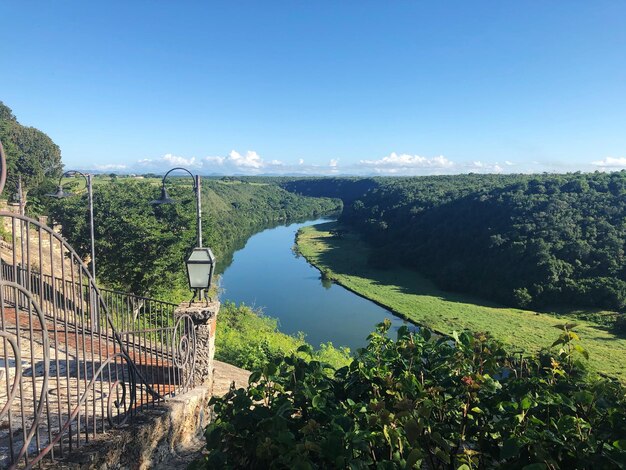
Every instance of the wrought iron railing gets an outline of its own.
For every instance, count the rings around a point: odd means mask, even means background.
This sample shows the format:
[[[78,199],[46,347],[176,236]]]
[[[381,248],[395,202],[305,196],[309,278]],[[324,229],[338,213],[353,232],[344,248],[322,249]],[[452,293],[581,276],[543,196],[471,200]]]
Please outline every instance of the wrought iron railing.
[[[143,410],[172,395],[185,391],[194,384],[195,336],[193,321],[186,315],[174,317],[174,304],[108,290],[98,289],[88,269],[73,249],[53,230],[34,220],[17,214],[0,211],[0,468],[32,467],[45,457],[61,457],[113,427],[125,425]]]

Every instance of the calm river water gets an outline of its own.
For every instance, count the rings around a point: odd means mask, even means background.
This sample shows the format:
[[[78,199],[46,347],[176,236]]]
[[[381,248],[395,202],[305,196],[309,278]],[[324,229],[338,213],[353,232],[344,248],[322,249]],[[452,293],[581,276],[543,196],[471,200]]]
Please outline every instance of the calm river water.
[[[296,233],[300,227],[322,223],[328,220],[316,220],[303,223],[296,223],[269,229],[252,236],[243,249],[236,252],[232,263],[221,276],[222,299],[261,308],[267,315],[279,319],[280,330],[287,333],[305,332],[308,342],[316,346],[323,342],[331,341],[335,346],[348,346],[353,350],[366,344],[366,337],[374,328],[375,324],[386,318],[390,319],[394,330],[403,324],[402,320],[392,315],[388,311],[373,303],[356,295],[340,286],[333,284],[326,286],[322,284],[319,271],[309,264],[304,258],[295,256],[293,249]]]

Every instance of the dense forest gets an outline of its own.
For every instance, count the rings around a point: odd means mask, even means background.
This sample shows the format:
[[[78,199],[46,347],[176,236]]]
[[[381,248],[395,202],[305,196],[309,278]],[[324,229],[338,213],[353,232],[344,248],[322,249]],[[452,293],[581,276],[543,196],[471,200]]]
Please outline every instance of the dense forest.
[[[598,173],[591,174],[539,175],[465,175],[404,178],[380,178],[344,210],[341,220],[360,232],[373,247],[371,262],[380,268],[399,263],[419,270],[445,289],[476,294],[511,305],[536,308],[577,307],[593,307],[620,310],[626,306],[626,272],[624,253],[626,236],[626,172]],[[325,186],[331,182],[299,181],[298,193],[337,194]]]
[[[114,288],[139,294],[147,294],[162,299],[179,300],[188,293],[183,261],[188,251],[195,243],[195,197],[189,178],[174,178],[170,183],[170,194],[180,204],[152,206],[149,202],[159,196],[160,180],[98,177],[94,191],[94,209],[97,269],[98,278],[103,284]],[[250,235],[262,228],[285,221],[312,217],[341,211],[341,201],[321,198],[308,198],[289,193],[276,185],[212,179],[205,179],[202,186],[203,222],[203,245],[210,246],[218,258],[218,267],[222,269],[229,264],[233,251],[241,246]],[[61,225],[63,234],[79,253],[85,256],[89,251],[89,243],[87,207],[85,198],[76,197],[58,201],[50,199],[48,209],[53,222]]]

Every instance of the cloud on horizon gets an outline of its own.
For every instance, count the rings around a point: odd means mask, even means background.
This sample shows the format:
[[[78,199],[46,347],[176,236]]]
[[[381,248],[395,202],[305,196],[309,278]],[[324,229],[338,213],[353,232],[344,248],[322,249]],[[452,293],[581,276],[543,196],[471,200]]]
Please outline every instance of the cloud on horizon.
[[[266,174],[334,174],[338,172],[338,159],[331,159],[327,166],[306,164],[301,157],[296,164],[288,164],[276,159],[268,160],[263,159],[256,151],[249,150],[244,153],[233,150],[225,156],[187,157],[177,156],[169,153],[157,158],[147,158],[139,160],[136,164],[131,166],[121,165],[119,169],[131,172],[141,173],[152,172],[163,172],[174,166],[182,166],[195,171],[206,174],[222,174],[226,175],[239,174],[249,175]],[[95,169],[102,170],[109,165],[100,165]]]
[[[623,169],[626,168],[626,157],[606,157],[604,159],[592,162],[592,165],[606,171],[611,170]]]
[[[340,158],[330,158],[326,164],[309,164],[302,158],[297,158],[291,163],[275,159],[267,160],[254,150],[243,152],[232,150],[225,156],[186,157],[168,153],[158,158],[144,158],[133,164],[108,164],[94,165],[91,169],[102,172],[139,173],[163,173],[173,167],[180,166],[201,174],[232,175],[339,175],[370,176],[374,175],[407,176],[476,173],[522,173],[561,172],[598,169],[608,171],[626,168],[626,158],[607,157],[601,160],[594,161],[582,168],[576,168],[561,162],[548,165],[535,161],[526,164],[505,160],[500,163],[480,160],[468,161],[454,161],[442,155],[430,157],[393,152],[380,158],[364,159],[352,164],[343,165]]]

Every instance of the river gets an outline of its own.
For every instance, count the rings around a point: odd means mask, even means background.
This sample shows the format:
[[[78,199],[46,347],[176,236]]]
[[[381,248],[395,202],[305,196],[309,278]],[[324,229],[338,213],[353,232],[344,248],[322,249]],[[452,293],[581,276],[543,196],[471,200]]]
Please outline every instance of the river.
[[[330,221],[323,219],[305,222],[280,226],[262,231],[250,237],[244,248],[234,253],[233,261],[225,270],[220,280],[221,298],[261,309],[266,315],[279,319],[279,329],[286,333],[304,332],[308,342],[315,346],[330,341],[336,346],[346,346],[353,350],[364,346],[368,335],[378,323],[388,317],[392,322],[392,330],[405,323],[385,309],[335,284],[322,283],[319,271],[308,263],[305,259],[294,254],[295,233],[302,227]]]

